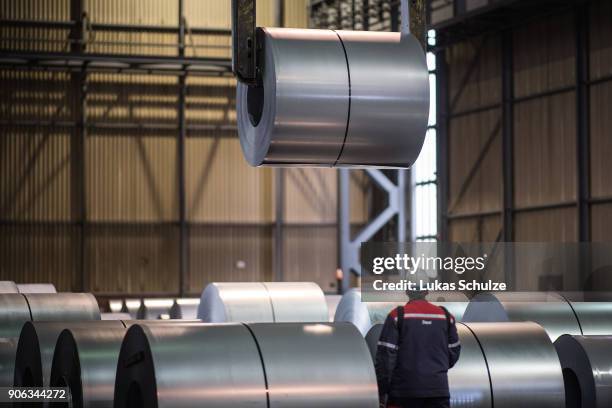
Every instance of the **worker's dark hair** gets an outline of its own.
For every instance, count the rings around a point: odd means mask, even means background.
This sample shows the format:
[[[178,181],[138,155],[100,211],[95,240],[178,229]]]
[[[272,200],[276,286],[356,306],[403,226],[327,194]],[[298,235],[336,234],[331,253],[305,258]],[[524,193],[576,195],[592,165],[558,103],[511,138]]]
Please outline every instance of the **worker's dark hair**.
[[[409,300],[414,300],[425,299],[429,292],[426,290],[407,290],[406,293],[409,298]]]

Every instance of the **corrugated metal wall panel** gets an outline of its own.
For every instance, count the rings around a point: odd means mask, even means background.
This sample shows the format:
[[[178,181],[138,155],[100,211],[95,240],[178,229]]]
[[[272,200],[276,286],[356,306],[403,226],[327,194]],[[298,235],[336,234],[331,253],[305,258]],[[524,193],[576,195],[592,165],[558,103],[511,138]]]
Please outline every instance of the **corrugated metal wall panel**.
[[[80,240],[80,228],[67,225],[40,225],[16,225],[0,227],[0,279],[14,281],[18,283],[47,282],[52,282],[59,291],[75,291],[80,289],[80,269],[78,263],[78,244]]]
[[[270,226],[254,226],[250,227],[240,226],[233,227],[221,226],[191,226],[189,233],[190,250],[189,263],[190,278],[189,283],[189,292],[193,294],[199,294],[208,283],[220,281],[267,281],[272,280],[272,230]]]
[[[258,169],[249,167],[243,159],[239,142],[237,138],[207,138],[201,137],[187,139],[186,156],[186,179],[188,220],[198,222],[237,223],[271,223],[274,216],[271,170],[262,168]]]
[[[301,226],[287,226],[284,231],[285,244],[284,265],[284,279],[288,281],[313,281],[319,284],[324,291],[336,292],[335,271],[338,264],[337,255],[337,234],[335,226],[322,227],[318,226],[309,227]]]
[[[612,139],[611,135],[612,123],[612,119],[610,103],[612,100],[612,82],[608,82],[592,86],[591,92],[591,185],[593,197],[612,197],[612,185],[611,181],[612,167]]]
[[[178,293],[179,288],[178,267],[178,255],[179,247],[178,230],[177,226],[135,225],[116,226],[104,225],[89,227],[86,250],[87,268],[91,281],[89,290],[99,293],[124,293],[135,294],[158,293]]]
[[[554,204],[576,199],[576,147],[575,92],[525,102],[515,106],[515,149],[515,203],[517,207],[545,204]]]
[[[574,85],[576,76],[574,16],[570,14],[558,17],[554,17],[517,29],[514,33],[514,66],[515,96],[520,97]]]
[[[612,75],[612,23],[612,2],[608,0],[591,1],[590,26],[590,73],[591,79],[597,79],[605,76]]]
[[[455,113],[496,103],[501,101],[501,57],[499,36],[484,38],[478,38],[468,42],[458,44],[450,48],[447,52],[447,61],[449,65],[449,96],[451,112]]]
[[[450,127],[449,149],[450,153],[450,175],[449,212],[454,214],[469,213],[497,210],[501,208],[502,185],[501,181],[501,132],[500,120],[501,113],[498,109],[482,113],[463,116],[452,120]],[[476,164],[479,157],[483,157],[480,164]]]

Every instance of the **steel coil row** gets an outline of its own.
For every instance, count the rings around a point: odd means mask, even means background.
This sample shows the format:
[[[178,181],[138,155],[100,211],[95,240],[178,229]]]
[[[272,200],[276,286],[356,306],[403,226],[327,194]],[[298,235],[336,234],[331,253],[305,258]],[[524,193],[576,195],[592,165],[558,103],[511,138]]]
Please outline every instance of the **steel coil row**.
[[[22,327],[26,322],[59,321],[75,321],[100,320],[100,312],[95,298],[91,294],[65,293],[46,294],[40,293],[27,294],[15,293],[0,294],[0,386],[13,385],[16,356],[32,353],[36,350],[26,348],[24,352],[18,353],[18,341]]]

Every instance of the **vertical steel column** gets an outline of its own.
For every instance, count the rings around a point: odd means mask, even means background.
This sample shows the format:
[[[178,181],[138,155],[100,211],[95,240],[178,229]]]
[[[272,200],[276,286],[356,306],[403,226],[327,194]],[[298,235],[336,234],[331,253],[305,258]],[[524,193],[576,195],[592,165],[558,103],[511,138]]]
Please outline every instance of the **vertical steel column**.
[[[513,150],[514,146],[513,142],[514,120],[514,87],[513,64],[513,34],[512,30],[507,30],[502,33],[502,138],[503,206],[502,217],[503,215],[503,241],[508,242],[514,241],[513,221],[514,201],[514,154]],[[515,272],[514,269],[514,255],[506,249],[504,262],[505,278],[509,288],[513,289]]]
[[[179,75],[178,80],[179,93],[178,98],[178,134],[177,159],[178,181],[179,221],[179,296],[182,297],[189,292],[189,260],[188,233],[186,209],[185,166],[186,120],[185,109],[185,102],[187,90],[186,78],[187,72],[183,69],[183,73]],[[178,53],[180,57],[185,57],[185,31],[184,0],[178,0],[179,24],[178,47]]]
[[[362,30],[364,31],[368,31],[369,29],[369,15],[370,7],[369,0],[362,0]]]
[[[80,291],[88,291],[90,287],[86,256],[87,221],[86,182],[86,158],[87,114],[87,81],[86,66],[80,71],[71,74],[71,89],[78,103],[75,104],[76,125],[71,138],[71,213],[80,230],[80,237],[78,241],[78,249],[79,257],[78,261],[80,277]],[[72,53],[79,54],[85,52],[86,28],[86,0],[71,0],[70,6],[71,20],[74,24],[69,36],[71,41],[70,48]]]
[[[406,206],[410,201],[406,200],[407,190],[407,186],[411,185],[407,182],[408,174],[408,170],[398,170],[397,173],[398,208],[397,219],[397,242],[402,243],[406,241],[406,231],[407,223],[406,214],[407,210]]]
[[[588,3],[582,3],[575,8],[576,62],[576,84],[577,162],[577,184],[578,238],[578,242],[587,242],[591,241],[590,196],[590,104],[589,72],[590,68],[589,53],[589,12]],[[590,257],[587,248],[580,247],[580,253],[579,268],[582,282],[587,282],[591,269]],[[591,287],[584,287],[588,291]]]
[[[281,168],[274,169],[275,185],[275,213],[274,236],[273,264],[274,274],[274,280],[279,281],[283,281],[284,277],[283,268],[284,270],[284,223],[285,193],[285,169]],[[284,0],[276,0],[276,26],[281,27],[285,26],[284,19]]]
[[[448,227],[448,207],[449,185],[449,139],[448,135],[449,125],[449,120],[448,69],[445,56],[446,52],[444,48],[436,50],[436,90],[437,112],[436,118],[437,130],[436,158],[437,168],[438,224],[438,233],[440,242],[445,242],[449,240]]]

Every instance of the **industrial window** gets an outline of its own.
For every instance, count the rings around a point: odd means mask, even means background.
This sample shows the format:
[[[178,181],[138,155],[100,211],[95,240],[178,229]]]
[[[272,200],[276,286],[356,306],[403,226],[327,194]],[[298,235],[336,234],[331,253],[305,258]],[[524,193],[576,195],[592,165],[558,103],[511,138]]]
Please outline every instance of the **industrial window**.
[[[434,53],[428,52],[427,56],[430,84],[430,111],[428,129],[422,151],[411,171],[412,207],[412,215],[411,220],[412,232],[411,236],[417,241],[437,241],[437,178],[436,145],[436,59]],[[436,42],[435,31],[431,29],[428,33],[428,44],[433,47]]]

